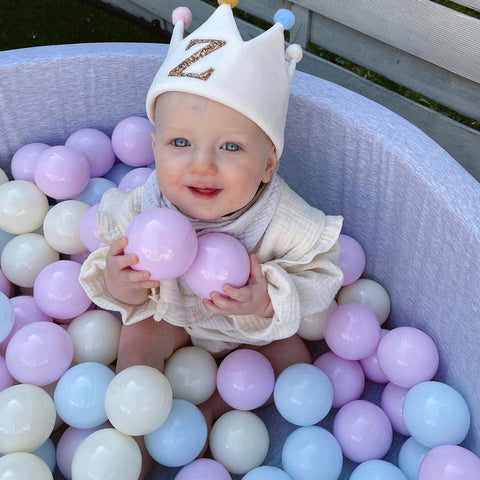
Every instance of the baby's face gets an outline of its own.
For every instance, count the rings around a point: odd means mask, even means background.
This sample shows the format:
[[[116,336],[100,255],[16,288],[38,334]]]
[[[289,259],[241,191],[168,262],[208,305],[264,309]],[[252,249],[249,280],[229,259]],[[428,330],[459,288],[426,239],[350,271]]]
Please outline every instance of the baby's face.
[[[155,113],[155,131],[153,135],[153,143],[158,183],[161,191],[179,210],[192,217],[205,220],[217,218],[238,210],[248,204],[258,190],[259,185],[270,181],[276,166],[276,156],[273,144],[263,131],[253,122],[238,112],[221,104],[200,96],[176,92],[166,92],[157,99]]]

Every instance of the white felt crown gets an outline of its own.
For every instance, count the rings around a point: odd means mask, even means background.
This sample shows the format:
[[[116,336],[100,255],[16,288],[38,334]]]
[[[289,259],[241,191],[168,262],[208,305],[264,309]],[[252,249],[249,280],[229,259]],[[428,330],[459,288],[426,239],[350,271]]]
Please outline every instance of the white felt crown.
[[[203,96],[232,108],[251,119],[269,136],[276,148],[278,159],[283,151],[284,133],[290,87],[296,64],[301,59],[302,51],[298,45],[290,45],[286,52],[284,44],[284,25],[278,21],[271,28],[255,38],[245,41],[240,37],[230,4],[221,4],[200,27],[183,39],[185,20],[179,19],[175,25],[168,53],[153,81],[147,94],[146,107],[148,117],[153,124],[155,101],[160,94],[169,91],[179,91]]]

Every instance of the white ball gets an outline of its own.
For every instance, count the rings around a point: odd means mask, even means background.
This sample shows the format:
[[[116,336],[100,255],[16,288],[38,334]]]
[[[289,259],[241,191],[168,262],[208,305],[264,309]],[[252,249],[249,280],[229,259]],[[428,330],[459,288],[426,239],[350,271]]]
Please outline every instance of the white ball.
[[[21,451],[30,452],[36,450],[48,439],[54,428],[56,417],[55,405],[50,396],[40,387],[27,384],[19,384],[7,388],[0,393],[0,453],[4,454]]]
[[[0,259],[1,268],[4,274],[12,283],[21,287],[32,288],[36,278],[39,272],[46,266],[59,260],[59,253],[48,243],[43,235],[36,233],[27,233],[18,235],[7,242],[2,252]]]
[[[343,287],[338,294],[338,304],[351,303],[359,303],[367,307],[375,314],[381,326],[385,322],[389,315],[391,306],[390,298],[388,293],[384,287],[371,279],[361,278],[351,284]]]
[[[336,308],[337,304],[334,299],[325,311],[319,312],[308,317],[303,318],[300,323],[300,326],[297,332],[300,337],[306,340],[315,341],[320,340],[324,338],[324,329],[327,318],[330,312]]]
[[[59,252],[66,254],[79,254],[88,251],[81,238],[80,231],[80,225],[83,216],[90,207],[87,203],[77,200],[65,200],[53,206],[46,215],[44,220],[43,227],[44,235],[49,244]]]
[[[35,454],[22,452],[14,452],[0,458],[0,479],[5,480],[9,479],[16,480],[25,480],[29,479],[42,480],[53,480],[53,475],[47,463]]]
[[[107,365],[111,364],[117,357],[121,326],[121,322],[111,313],[101,309],[88,311],[75,318],[68,326],[67,330],[72,340],[74,348],[73,363],[89,362],[95,362]]]
[[[216,386],[217,363],[211,354],[202,348],[194,346],[188,346],[176,350],[168,360],[165,365],[164,373],[172,388],[174,398],[187,400],[196,405],[200,404],[206,400],[214,393]]]
[[[209,438],[210,448],[213,458],[224,466],[230,473],[237,474],[244,474],[254,468],[262,464],[268,452],[269,444],[269,436],[268,431],[263,421],[256,415],[249,411],[231,410],[217,419],[212,428]]]
[[[157,369],[144,365],[136,365],[127,368],[116,375],[111,382],[107,390],[105,398],[105,409],[109,421],[116,429],[128,435],[145,435],[154,431],[164,422],[171,410],[173,399],[171,386],[165,376]]]
[[[10,233],[18,234],[32,232],[41,226],[48,209],[48,200],[46,195],[40,191],[36,185],[30,182],[22,180],[14,180],[0,185],[0,229]]]
[[[75,451],[72,462],[72,480],[103,480],[107,479],[124,480],[128,480],[137,479],[141,470],[141,452],[136,442],[133,438],[118,431],[112,428],[106,428],[94,432],[85,438]]]

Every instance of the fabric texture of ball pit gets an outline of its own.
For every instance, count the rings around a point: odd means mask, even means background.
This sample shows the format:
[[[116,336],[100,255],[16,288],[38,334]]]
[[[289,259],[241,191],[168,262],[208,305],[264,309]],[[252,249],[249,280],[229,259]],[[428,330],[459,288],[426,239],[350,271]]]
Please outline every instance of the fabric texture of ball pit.
[[[480,306],[480,227],[478,219],[480,185],[434,142],[419,130],[393,113],[363,97],[327,81],[297,71],[294,79],[287,122],[285,148],[281,161],[280,172],[287,182],[310,203],[330,214],[344,214],[344,233],[355,238],[365,248],[367,263],[364,276],[381,283],[390,294],[392,305],[389,327],[407,325],[419,328],[431,335],[439,349],[440,365],[436,378],[456,388],[473,408],[480,401],[480,377],[475,373],[480,357],[478,342]],[[9,172],[9,163],[16,150],[27,143],[44,142],[53,145],[61,144],[79,128],[98,128],[109,135],[120,120],[131,115],[145,116],[145,96],[152,79],[167,51],[167,45],[111,43],[56,46],[0,52],[0,167]],[[265,464],[280,466],[281,448],[288,434],[296,428],[281,418],[270,405],[259,410],[273,438]],[[463,445],[480,454],[480,420],[478,412],[472,409],[472,427]],[[157,480],[173,479],[177,470],[157,467],[148,478]],[[340,480],[348,479],[356,464],[345,461]],[[380,390],[368,385],[366,398],[378,399]],[[311,343],[316,357],[322,352],[322,342]],[[328,416],[320,425],[330,429],[333,416]],[[398,436],[394,439],[398,449],[405,437]],[[395,449],[389,458],[396,458]]]

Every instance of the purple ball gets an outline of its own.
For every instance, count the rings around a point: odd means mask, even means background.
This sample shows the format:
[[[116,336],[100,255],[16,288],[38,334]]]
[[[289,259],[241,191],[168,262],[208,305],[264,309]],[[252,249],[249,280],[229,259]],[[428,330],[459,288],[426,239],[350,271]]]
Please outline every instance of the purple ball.
[[[174,480],[231,480],[231,475],[222,464],[214,460],[206,458],[199,458],[181,468],[181,470],[176,475]]]
[[[139,186],[143,185],[154,170],[150,168],[144,167],[140,167],[131,170],[125,174],[118,184],[118,188],[123,191],[133,190]]]
[[[97,234],[97,213],[100,207],[100,203],[96,203],[89,208],[84,214],[81,220],[80,225],[80,237],[85,246],[89,252],[93,252],[99,248],[101,244],[101,240],[99,238]]]
[[[410,436],[410,433],[407,428],[403,419],[403,403],[408,390],[407,388],[400,387],[392,383],[388,383],[383,390],[381,397],[380,405],[390,419],[393,429],[397,432],[405,436]]]
[[[199,236],[198,241],[198,252],[194,261],[190,268],[185,273],[185,279],[188,284],[195,294],[202,298],[210,298],[210,294],[215,291],[225,296],[221,286],[228,284],[236,288],[244,287],[247,282],[250,274],[250,262],[248,253],[243,245],[237,239],[230,235],[223,233],[210,233]]]
[[[251,349],[240,349],[234,351],[225,357],[218,368],[217,373],[217,388],[220,395],[226,403],[235,409],[242,410],[251,410],[261,406],[268,400],[272,393],[274,388],[275,378],[273,368],[267,358],[259,352]]]
[[[168,208],[152,208],[138,215],[127,228],[125,235],[128,239],[128,244],[124,250],[124,254],[137,254],[139,262],[131,267],[139,271],[150,271],[150,278],[156,280],[171,280],[181,275],[193,264],[197,251],[197,237],[192,225],[186,217],[180,213]]]
[[[344,275],[343,286],[349,285],[359,279],[365,270],[366,262],[366,256],[363,248],[358,241],[350,236],[344,234],[340,234],[339,237],[340,255],[339,259],[340,263],[340,267]]]
[[[51,146],[43,143],[31,143],[23,146],[16,151],[11,161],[11,167],[12,177],[16,180],[22,180],[34,182],[34,172],[40,154],[45,150]]]
[[[377,352],[378,346],[374,353],[367,357],[359,360],[360,363],[365,374],[365,377],[374,382],[382,384],[388,383],[389,379],[385,375],[381,369],[378,361],[378,357]],[[380,336],[380,340],[390,331],[386,329],[381,329]]]

